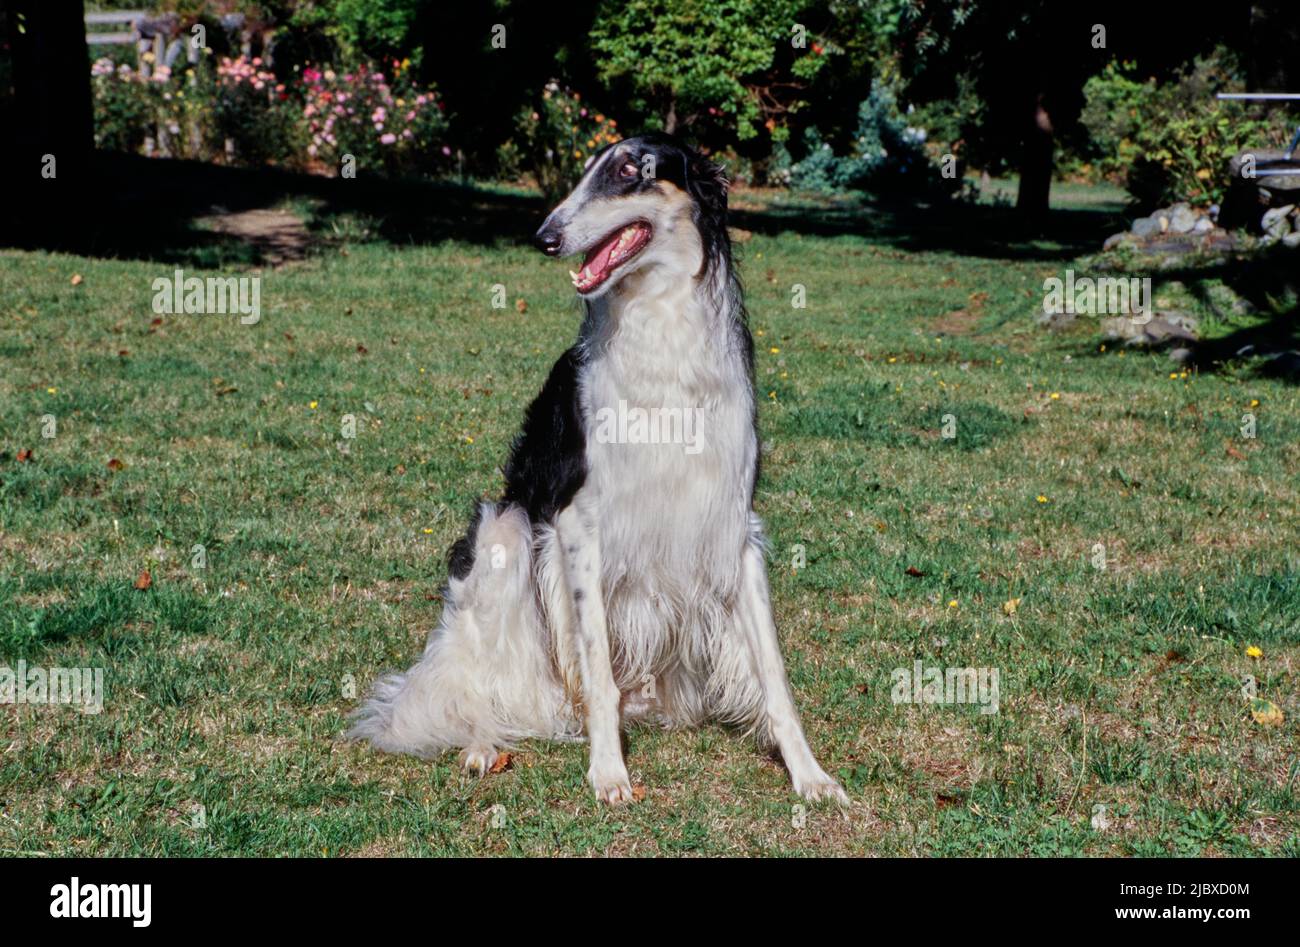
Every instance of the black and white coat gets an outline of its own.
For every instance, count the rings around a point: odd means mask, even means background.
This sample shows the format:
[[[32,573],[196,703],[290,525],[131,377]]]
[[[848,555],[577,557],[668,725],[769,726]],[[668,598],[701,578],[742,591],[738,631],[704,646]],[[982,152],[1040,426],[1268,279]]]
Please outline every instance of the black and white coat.
[[[620,741],[620,726],[639,718],[679,727],[714,719],[747,728],[778,747],[800,795],[847,801],[839,785],[818,766],[806,741],[787,682],[769,602],[761,524],[752,509],[758,462],[752,344],[726,230],[726,182],[720,168],[665,135],[626,139],[594,157],[577,187],[547,218],[535,240],[550,256],[588,255],[574,281],[587,310],[577,343],[560,358],[527,414],[505,470],[506,488],[500,502],[480,504],[468,533],[453,549],[444,613],[419,662],[410,671],[380,679],[350,733],[382,749],[430,756],[458,746],[466,768],[483,773],[502,747],[525,738],[590,739],[590,782],[599,798],[615,804],[632,799]],[[637,412],[663,422],[656,431],[690,431],[690,437],[647,442],[609,420]]]

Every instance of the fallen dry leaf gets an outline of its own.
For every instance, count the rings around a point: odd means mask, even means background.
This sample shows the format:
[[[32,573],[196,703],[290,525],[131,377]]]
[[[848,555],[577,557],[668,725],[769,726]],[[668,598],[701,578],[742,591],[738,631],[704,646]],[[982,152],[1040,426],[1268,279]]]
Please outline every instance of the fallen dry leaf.
[[[644,785],[639,784],[632,787],[632,797],[634,802],[639,802],[645,799],[647,791]]]
[[[148,569],[143,569],[134,584],[134,588],[138,590],[146,590],[150,588],[152,584],[152,578]]]
[[[31,462],[32,458],[32,453],[31,449],[20,449],[17,453],[17,462]]]
[[[125,465],[119,458],[112,458],[108,460],[107,465],[108,469],[115,471],[119,471],[125,469]]]
[[[493,774],[497,774],[506,770],[511,764],[513,758],[511,753],[501,752],[496,758],[490,768],[489,772]]]
[[[1235,448],[1229,440],[1226,445],[1225,454],[1230,458],[1243,461],[1247,459],[1246,456]]]
[[[1253,698],[1251,702],[1251,714],[1257,724],[1271,727],[1280,726],[1283,722],[1283,713],[1280,707],[1265,698]]]
[[[913,566],[909,566],[905,571],[906,574],[912,577],[923,577],[927,574]]]
[[[1005,602],[1002,607],[1003,613],[1009,616],[1015,615],[1020,602],[1020,598],[1012,598]]]
[[[527,313],[528,304],[524,298],[518,298],[515,303],[516,310],[521,314]]]
[[[80,285],[83,281],[83,277],[79,274],[74,274],[70,280],[71,285],[75,286]]]

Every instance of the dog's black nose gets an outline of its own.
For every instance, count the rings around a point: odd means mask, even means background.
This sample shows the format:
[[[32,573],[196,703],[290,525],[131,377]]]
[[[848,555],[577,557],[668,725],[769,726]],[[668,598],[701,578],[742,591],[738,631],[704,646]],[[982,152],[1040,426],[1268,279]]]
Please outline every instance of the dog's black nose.
[[[562,242],[562,235],[556,230],[543,226],[534,236],[533,243],[541,251],[550,256],[558,255]]]

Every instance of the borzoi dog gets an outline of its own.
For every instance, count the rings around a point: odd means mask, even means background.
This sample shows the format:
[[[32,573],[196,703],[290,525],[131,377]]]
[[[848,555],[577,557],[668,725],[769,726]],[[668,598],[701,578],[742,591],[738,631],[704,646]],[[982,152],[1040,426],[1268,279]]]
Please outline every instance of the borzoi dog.
[[[349,734],[385,750],[431,756],[458,746],[465,769],[483,774],[503,747],[524,738],[589,739],[589,780],[599,800],[618,805],[634,798],[620,742],[623,725],[638,718],[676,727],[712,720],[742,727],[780,750],[796,791],[806,799],[848,799],[813,757],[792,699],[769,600],[761,523],[752,509],[759,459],[751,339],[726,227],[727,182],[721,168],[667,136],[647,135],[612,144],[590,160],[575,190],[549,214],[534,241],[549,256],[585,255],[572,280],[586,311],[577,341],[558,361],[526,416],[507,463],[503,499],[480,504],[466,536],[451,551],[444,612],[419,661],[408,672],[380,679]]]

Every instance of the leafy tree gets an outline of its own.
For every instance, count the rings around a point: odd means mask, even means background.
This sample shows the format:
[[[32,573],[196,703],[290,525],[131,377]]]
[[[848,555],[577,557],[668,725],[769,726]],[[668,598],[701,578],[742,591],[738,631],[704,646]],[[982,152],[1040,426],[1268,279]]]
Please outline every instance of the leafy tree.
[[[671,133],[707,120],[741,142],[765,135],[778,140],[785,136],[787,117],[805,105],[807,89],[825,61],[821,44],[801,20],[813,5],[806,0],[732,0],[722,3],[699,0],[630,0],[601,7],[590,31],[590,50],[597,59],[599,80],[629,90],[633,107]]]
[[[1133,3],[1128,0],[1096,0],[1086,5],[1055,0],[911,0],[901,16],[898,45],[911,97],[933,102],[954,101],[964,80],[984,104],[975,114],[977,121],[966,125],[964,137],[987,158],[998,156],[1020,172],[1017,208],[1032,222],[1046,214],[1057,149],[1087,134],[1079,123],[1086,81],[1116,59],[1137,59],[1149,76],[1171,76],[1197,53],[1208,51],[1217,41],[1242,48],[1250,25],[1250,5],[1225,6],[1209,29],[1202,18],[1187,16],[1183,5],[1171,2]]]

